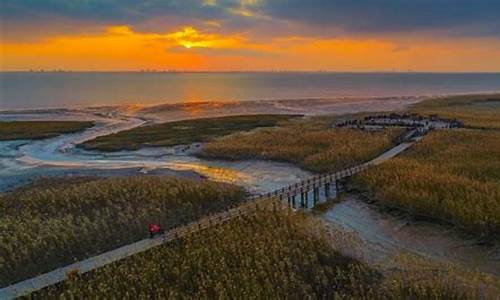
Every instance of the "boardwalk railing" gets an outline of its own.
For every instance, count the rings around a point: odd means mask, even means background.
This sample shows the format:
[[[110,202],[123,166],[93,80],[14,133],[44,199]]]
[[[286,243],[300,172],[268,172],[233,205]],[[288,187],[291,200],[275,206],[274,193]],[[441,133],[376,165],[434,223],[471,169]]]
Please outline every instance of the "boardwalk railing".
[[[93,257],[55,270],[21,282],[0,289],[0,299],[12,299],[58,283],[65,280],[68,273],[76,272],[81,273],[85,273],[130,256],[147,250],[165,243],[200,231],[207,228],[224,223],[235,218],[248,214],[261,208],[269,208],[276,209],[276,203],[268,204],[271,199],[282,200],[288,197],[289,199],[299,194],[303,195],[311,191],[315,191],[323,186],[327,186],[340,180],[349,177],[367,168],[371,165],[368,163],[330,174],[318,175],[295,184],[290,185],[266,194],[249,197],[245,203],[230,209],[204,217],[200,219],[172,229],[154,239],[147,239],[112,250]],[[295,202],[289,202],[287,204],[295,208]],[[313,197],[318,197],[316,191]]]
[[[314,176],[308,179],[276,190],[265,194],[250,197],[241,205],[202,218],[196,221],[172,229],[154,239],[146,239],[101,254],[38,276],[0,289],[0,299],[11,299],[29,294],[40,289],[56,284],[65,280],[68,273],[76,272],[84,273],[101,267],[168,242],[216,225],[221,224],[259,209],[268,207],[268,200],[275,199],[283,200],[288,199],[287,203],[291,208],[296,208],[295,196],[301,195],[301,207],[308,208],[308,194],[313,190],[314,205],[320,196],[319,189],[324,186],[326,199],[328,198],[331,185],[335,185],[335,191],[338,192],[338,181],[356,174],[407,149],[411,144],[397,146],[371,161],[333,173]],[[276,209],[276,202],[272,202],[272,208]],[[394,152],[387,155],[390,151]]]
[[[186,236],[200,231],[204,229],[224,223],[235,218],[240,217],[265,206],[262,203],[266,198],[258,197],[237,207],[204,217],[198,220],[179,227],[174,228],[159,236],[153,239],[146,239],[101,254],[73,264],[62,267],[52,271],[24,281],[0,289],[0,299],[14,299],[14,298],[27,295],[33,292],[58,283],[64,281],[69,273],[77,272],[82,274],[104,266],[133,255],[163,244]]]

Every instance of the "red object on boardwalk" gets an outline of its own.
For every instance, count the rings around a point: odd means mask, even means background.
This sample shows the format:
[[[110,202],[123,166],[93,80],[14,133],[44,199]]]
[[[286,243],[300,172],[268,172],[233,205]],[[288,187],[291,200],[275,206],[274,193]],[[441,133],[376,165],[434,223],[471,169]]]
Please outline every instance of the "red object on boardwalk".
[[[164,232],[163,231],[159,225],[152,223],[148,225],[148,228],[150,233],[150,237],[152,237],[156,234],[160,234]]]

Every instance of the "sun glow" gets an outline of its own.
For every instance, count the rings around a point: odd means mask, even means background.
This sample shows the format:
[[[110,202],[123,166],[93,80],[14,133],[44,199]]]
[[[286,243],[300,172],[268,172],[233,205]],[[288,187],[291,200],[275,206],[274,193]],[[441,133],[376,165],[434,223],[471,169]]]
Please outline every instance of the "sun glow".
[[[471,70],[495,70],[500,64],[500,42],[492,39],[462,39],[433,41],[429,40],[410,40],[400,37],[383,38],[379,37],[333,37],[280,36],[264,39],[250,37],[242,33],[216,33],[191,26],[186,26],[164,33],[135,31],[130,26],[110,26],[100,32],[74,35],[59,35],[36,41],[1,42],[1,70],[49,69],[94,70],[180,69],[185,70],[300,70],[371,71],[404,70],[450,71]],[[477,61],[476,57],[489,57],[489,60]]]

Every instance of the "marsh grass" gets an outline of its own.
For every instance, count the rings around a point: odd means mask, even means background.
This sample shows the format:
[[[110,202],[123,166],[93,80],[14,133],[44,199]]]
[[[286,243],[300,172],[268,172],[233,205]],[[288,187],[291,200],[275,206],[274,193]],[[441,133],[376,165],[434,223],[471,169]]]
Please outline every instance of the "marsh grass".
[[[113,151],[124,150],[135,150],[147,146],[171,146],[183,144],[190,144],[196,142],[205,142],[214,138],[240,131],[246,131],[261,127],[272,127],[295,118],[301,117],[300,115],[269,114],[265,115],[251,115],[231,116],[177,121],[139,127],[104,136],[101,136],[89,141],[84,142],[78,146],[87,150]]]
[[[355,259],[343,255],[334,248],[325,236],[325,232],[311,234],[309,224],[302,215],[289,215],[283,212],[260,211],[256,214],[233,220],[219,227],[211,228],[170,244],[166,244],[80,276],[76,276],[61,284],[41,291],[38,295],[42,297],[111,298],[181,298],[185,299],[246,298],[273,299],[292,297],[298,299],[343,296],[355,295],[358,283],[369,287],[378,281],[380,274]]]
[[[202,157],[234,160],[249,159],[265,159],[289,162],[296,164],[305,169],[316,172],[328,172],[355,165],[361,162],[368,161],[394,145],[396,138],[404,131],[400,129],[387,129],[383,131],[371,132],[354,129],[347,129],[331,128],[331,119],[324,118],[313,118],[292,123],[276,128],[266,128],[246,133],[234,134],[217,139],[205,144],[198,155]]]
[[[218,211],[237,204],[245,198],[244,190],[234,186],[205,181],[197,181],[155,176],[138,176],[132,177],[97,179],[86,179],[70,183],[60,182],[43,186],[39,185],[0,195],[0,285],[6,285],[100,253],[148,237],[147,224],[152,222],[160,224],[166,229],[195,220],[206,214]]]
[[[148,298],[217,299],[249,298],[254,299],[442,299],[477,299],[478,295],[486,299],[494,299],[495,291],[490,288],[499,282],[480,276],[467,274],[419,259],[398,258],[398,262],[392,266],[370,267],[358,259],[344,253],[339,246],[345,249],[359,247],[340,232],[320,226],[317,220],[303,214],[289,214],[285,211],[263,211],[241,218],[232,220],[223,225],[211,228],[174,242],[160,246],[82,275],[74,274],[65,282],[42,290],[34,294],[32,298],[121,298],[129,299]]]
[[[80,121],[0,121],[0,141],[5,140],[35,139],[40,139],[54,137],[61,134],[77,132],[93,126],[94,122]]]
[[[436,114],[444,118],[453,119],[457,119],[463,122],[466,127],[486,129],[500,129],[500,94],[492,94],[490,95],[474,95],[454,96],[442,98],[437,98],[429,99],[413,105],[410,109],[410,111],[425,115]]]
[[[430,259],[418,256],[408,253],[402,252],[384,263],[377,268],[385,277],[380,281],[374,294],[379,299],[496,299],[500,292],[500,279],[492,275],[472,270],[467,270],[460,266],[449,263],[439,263]]]
[[[457,131],[434,131],[401,156],[384,163],[355,177],[355,182],[362,187],[366,187],[378,203],[408,211],[414,214],[429,216],[461,227],[483,238],[491,238],[498,237],[500,233],[500,131],[463,130]]]

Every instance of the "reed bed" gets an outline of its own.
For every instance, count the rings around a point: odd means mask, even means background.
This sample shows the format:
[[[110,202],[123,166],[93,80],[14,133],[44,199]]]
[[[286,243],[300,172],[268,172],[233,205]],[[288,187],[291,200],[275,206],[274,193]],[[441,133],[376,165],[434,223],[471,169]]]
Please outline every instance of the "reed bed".
[[[357,284],[363,283],[368,286],[377,280],[379,274],[357,260],[340,254],[325,238],[307,233],[309,230],[301,216],[294,216],[276,212],[262,211],[255,215],[233,220],[219,227],[211,228],[170,244],[163,245],[148,251],[86,274],[73,276],[61,285],[42,290],[37,296],[63,298],[132,298],[227,299],[244,298],[275,299],[292,297],[297,299],[353,295]]]
[[[500,233],[500,131],[461,130],[459,131],[436,131],[432,132],[406,153],[379,166],[362,173],[355,177],[355,182],[369,190],[377,201],[382,204],[403,209],[415,214],[428,216],[458,225],[480,237],[487,238],[498,237]]]
[[[68,264],[141,239],[148,236],[147,227],[148,223],[159,223],[166,229],[195,220],[206,214],[222,210],[229,206],[238,204],[245,196],[243,189],[234,186],[205,181],[197,181],[167,177],[139,176],[137,177],[123,177],[89,180],[73,183],[46,184],[24,189],[0,196],[0,284],[3,286]]]
[[[394,145],[396,138],[404,131],[400,129],[388,129],[381,131],[372,132],[355,129],[340,128],[332,129],[330,123],[325,123],[312,119],[313,120],[276,128],[262,129],[247,133],[235,134],[220,138],[205,144],[199,155],[203,157],[235,160],[248,159],[265,159],[289,162],[296,164],[305,169],[315,172],[329,172],[352,166],[370,160]]]
[[[153,146],[160,146],[167,147],[184,144],[189,144],[197,142],[206,142],[214,138],[230,134],[241,131],[247,131],[261,127],[272,127],[288,121],[292,119],[301,117],[301,115],[266,114],[262,115],[249,115],[229,116],[176,121],[139,127],[95,138],[78,145],[78,147],[88,150],[110,151],[129,150],[135,150],[142,147]]]
[[[288,214],[284,211],[257,211],[256,213],[195,234],[172,243],[163,245],[85,274],[70,274],[65,282],[42,290],[30,296],[34,298],[83,299],[105,299],[109,298],[130,299],[156,298],[195,299],[360,299],[440,299],[444,297],[451,299],[476,299],[478,295],[487,295],[484,280],[471,281],[466,285],[455,279],[455,274],[435,270],[430,267],[423,268],[391,268],[390,272],[380,272],[357,259],[342,253],[336,245],[340,244],[347,246],[346,240],[335,233],[322,227],[305,215]]]
[[[77,132],[93,126],[95,123],[88,121],[0,121],[0,141],[5,140],[35,139],[40,139],[54,137],[63,134]]]
[[[453,96],[442,98],[437,98],[429,99],[413,105],[410,109],[411,112],[415,112],[424,115],[429,115],[436,114],[444,118],[453,119],[457,119],[463,122],[466,127],[485,129],[500,129],[500,101],[500,94],[492,94],[488,95],[475,95]]]
[[[427,258],[404,252],[402,252],[386,261],[380,267],[380,272],[384,275],[382,280],[367,298],[382,299],[475,299],[497,299],[500,292],[500,278],[493,275],[472,270],[468,270],[458,265],[449,263],[437,262]]]

